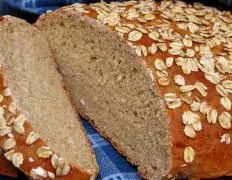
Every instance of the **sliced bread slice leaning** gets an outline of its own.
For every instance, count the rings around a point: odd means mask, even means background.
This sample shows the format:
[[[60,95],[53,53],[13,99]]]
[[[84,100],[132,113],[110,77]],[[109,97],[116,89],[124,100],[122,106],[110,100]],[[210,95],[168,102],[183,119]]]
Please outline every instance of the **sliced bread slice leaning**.
[[[1,100],[0,113],[1,116],[0,121],[1,128],[0,129],[0,146],[4,152],[5,157],[16,167],[23,171],[29,178],[40,179],[44,178],[69,179],[88,179],[95,178],[98,172],[98,168],[94,154],[81,123],[76,114],[62,82],[62,78],[57,71],[53,56],[46,40],[42,35],[37,28],[15,17],[6,16],[1,18],[0,29],[0,62],[1,66],[0,85]]]
[[[115,2],[110,4],[102,3],[87,5],[76,4],[42,16],[36,24],[48,38],[62,74],[68,88],[71,92],[75,103],[80,112],[84,116],[121,152],[133,163],[137,166],[142,177],[153,180],[162,179],[171,179],[187,177],[191,179],[211,178],[224,175],[229,176],[232,172],[232,153],[231,132],[232,110],[231,106],[232,96],[232,56],[231,52],[232,42],[232,12],[222,12],[214,8],[208,7],[198,3],[194,4],[187,4],[181,1],[165,0],[157,2],[152,0],[142,0],[140,1],[125,1],[121,3]]]

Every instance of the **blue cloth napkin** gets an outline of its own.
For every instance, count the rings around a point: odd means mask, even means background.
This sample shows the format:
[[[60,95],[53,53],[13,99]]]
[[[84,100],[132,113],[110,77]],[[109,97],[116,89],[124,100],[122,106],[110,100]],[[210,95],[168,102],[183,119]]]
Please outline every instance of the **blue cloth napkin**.
[[[138,174],[136,168],[134,167],[126,161],[125,157],[121,156],[112,146],[110,143],[100,136],[98,132],[88,123],[82,119],[82,122],[86,130],[91,143],[96,155],[98,164],[99,164],[100,170],[98,177],[99,180],[136,180],[140,179]],[[54,10],[63,6],[77,2],[84,3],[91,3],[99,0],[3,0],[2,4],[3,10],[2,8],[4,14],[11,14],[15,15],[15,11],[19,12],[20,11],[25,12],[29,14],[34,14],[39,15],[44,13],[48,10]],[[0,180],[6,179],[0,176]]]
[[[4,6],[8,14],[16,10],[17,11],[19,11],[28,12],[28,13],[40,15],[44,13],[48,10],[54,10],[63,6],[68,5],[75,3],[84,3],[88,4],[91,3],[98,2],[101,0],[2,0],[3,2],[3,8]],[[122,0],[104,0],[105,2],[118,1],[124,1]],[[1,3],[1,0],[0,1]]]

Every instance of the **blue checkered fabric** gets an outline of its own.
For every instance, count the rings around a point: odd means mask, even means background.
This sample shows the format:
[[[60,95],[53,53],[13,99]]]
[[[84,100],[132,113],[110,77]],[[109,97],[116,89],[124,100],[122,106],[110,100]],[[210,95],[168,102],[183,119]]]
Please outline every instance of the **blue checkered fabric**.
[[[3,1],[3,8],[6,7],[8,12],[11,12],[15,10],[20,11],[36,14],[42,14],[46,12],[48,10],[54,10],[63,6],[75,3],[85,3],[87,4],[97,2],[101,0],[0,0],[0,2]],[[105,2],[116,1],[124,1],[122,0],[104,0]]]
[[[218,0],[221,2],[227,5],[232,6],[232,0]]]

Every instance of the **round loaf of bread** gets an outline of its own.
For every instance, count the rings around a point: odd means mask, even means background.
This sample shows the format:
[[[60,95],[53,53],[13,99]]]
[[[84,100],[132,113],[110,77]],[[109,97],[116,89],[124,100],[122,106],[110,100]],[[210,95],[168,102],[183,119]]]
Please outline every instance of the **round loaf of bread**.
[[[59,69],[79,111],[103,136],[110,140],[117,150],[127,157],[132,164],[137,165],[142,177],[148,179],[160,179],[167,177],[211,178],[222,176],[229,176],[232,172],[231,116],[232,70],[232,16],[230,12],[223,12],[211,7],[206,7],[200,3],[189,4],[179,1],[162,1],[158,3],[150,0],[107,4],[101,3],[88,5],[76,4],[47,14],[40,17],[36,24],[42,31],[48,39],[57,61]]]

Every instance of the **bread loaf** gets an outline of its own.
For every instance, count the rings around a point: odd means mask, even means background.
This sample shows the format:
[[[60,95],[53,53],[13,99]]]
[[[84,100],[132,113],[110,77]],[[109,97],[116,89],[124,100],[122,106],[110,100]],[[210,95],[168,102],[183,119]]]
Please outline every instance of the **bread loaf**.
[[[88,141],[87,137],[71,103],[56,67],[53,56],[46,40],[36,28],[22,20],[9,16],[1,17],[0,24],[0,62],[1,66],[0,77],[0,148],[4,153],[4,157],[11,162],[15,167],[20,169],[31,179],[95,179],[98,169],[95,157]],[[5,160],[1,160],[0,164],[6,164]]]
[[[166,1],[156,2],[148,0],[146,1],[132,1],[120,3],[115,2],[110,4],[100,3],[88,5],[76,4],[47,14],[40,17],[36,24],[43,32],[47,36],[58,63],[59,69],[79,111],[103,136],[110,140],[117,150],[127,157],[130,162],[138,167],[141,177],[148,179],[155,179],[185,177],[200,179],[231,175],[232,171],[231,118],[232,68],[232,16],[230,12],[223,12],[211,7],[206,7],[200,3],[189,4],[179,1]]]

